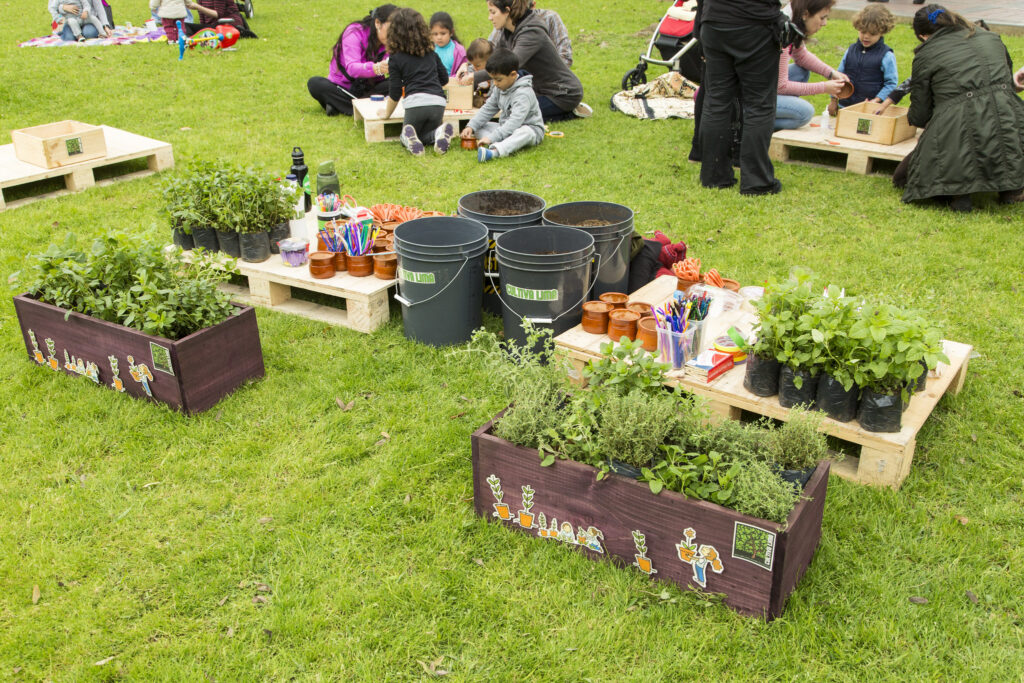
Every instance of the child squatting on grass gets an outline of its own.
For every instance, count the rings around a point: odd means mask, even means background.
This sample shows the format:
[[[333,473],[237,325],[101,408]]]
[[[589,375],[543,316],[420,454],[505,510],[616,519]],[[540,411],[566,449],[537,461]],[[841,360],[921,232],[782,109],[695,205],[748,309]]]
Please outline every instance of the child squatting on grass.
[[[496,49],[486,63],[486,69],[495,85],[485,104],[460,135],[465,138],[473,137],[475,131],[479,140],[478,161],[485,162],[497,157],[508,156],[523,148],[540,144],[544,138],[545,131],[540,106],[532,86],[532,76],[518,71],[519,63],[515,53],[507,49]],[[501,114],[499,123],[490,121],[500,109]]]
[[[400,140],[410,153],[417,156],[424,154],[425,145],[432,144],[439,155],[447,152],[456,129],[452,123],[443,123],[446,100],[442,86],[448,82],[448,71],[435,51],[426,22],[420,13],[410,8],[403,8],[391,13],[386,38],[389,61],[389,95],[384,106],[379,112],[382,118],[390,118],[404,90],[404,117]]]
[[[864,101],[881,102],[895,89],[899,81],[896,61],[892,48],[885,43],[883,36],[892,30],[895,24],[894,17],[885,6],[873,2],[859,11],[852,19],[853,26],[858,32],[858,40],[849,46],[838,68],[839,72],[848,75],[854,86],[854,94],[837,102],[839,106],[844,107]]]

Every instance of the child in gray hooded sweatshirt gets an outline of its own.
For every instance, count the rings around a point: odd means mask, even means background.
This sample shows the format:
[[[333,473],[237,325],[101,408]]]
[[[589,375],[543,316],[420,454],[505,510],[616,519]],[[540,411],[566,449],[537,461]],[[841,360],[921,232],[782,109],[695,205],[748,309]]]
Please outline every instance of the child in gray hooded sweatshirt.
[[[485,162],[498,157],[508,156],[523,148],[540,144],[544,138],[545,131],[540,106],[532,86],[532,75],[518,73],[518,58],[511,50],[497,49],[487,60],[486,67],[495,87],[484,105],[461,133],[462,138],[478,137],[478,161]],[[501,119],[496,123],[490,120],[500,109]]]

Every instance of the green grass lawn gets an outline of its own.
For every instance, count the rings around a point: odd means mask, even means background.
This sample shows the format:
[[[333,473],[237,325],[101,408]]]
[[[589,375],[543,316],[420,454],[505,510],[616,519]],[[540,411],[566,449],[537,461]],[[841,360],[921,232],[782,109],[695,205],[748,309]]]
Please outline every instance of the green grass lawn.
[[[364,203],[397,202],[453,212],[461,194],[487,188],[522,189],[556,202],[597,198],[631,206],[640,231],[663,230],[723,273],[752,284],[804,264],[855,293],[925,309],[953,339],[976,346],[963,393],[945,397],[919,435],[913,468],[900,492],[831,480],[820,549],[782,617],[769,625],[690,593],[479,520],[472,511],[469,433],[504,406],[482,370],[456,352],[406,342],[397,305],[387,326],[370,336],[262,309],[258,310],[267,375],[194,419],[44,370],[27,360],[10,297],[0,308],[0,678],[19,680],[397,680],[425,678],[432,661],[453,680],[1019,680],[1024,663],[1021,441],[1024,437],[1022,208],[985,204],[971,216],[901,203],[887,180],[780,164],[783,194],[755,199],[699,188],[698,167],[687,162],[691,121],[640,122],[609,111],[606,104],[645,43],[636,33],[659,18],[666,4],[649,0],[543,3],[561,11],[575,43],[576,67],[595,117],[559,125],[566,137],[486,166],[467,152],[413,159],[396,144],[367,145],[351,118],[326,118],[304,89],[307,77],[326,74],[329,51],[343,25],[367,7],[324,0],[258,3],[253,28],[262,37],[227,53],[194,53],[180,63],[172,47],[18,49],[16,43],[45,32],[49,19],[39,1],[1,4],[6,18],[0,26],[0,144],[17,128],[70,118],[115,126],[172,143],[179,168],[194,160],[226,160],[283,173],[294,145],[303,146],[309,165],[335,158],[344,191]],[[68,230],[84,238],[117,231],[163,238],[157,176],[0,212],[0,271],[6,275]],[[448,4],[464,43],[489,31],[484,0]],[[856,35],[848,22],[834,21],[811,49],[833,65]],[[914,39],[903,24],[890,37],[903,75],[909,73]],[[145,3],[114,3],[120,22],[143,23]],[[1024,38],[1005,39],[1015,61],[1024,60]],[[425,13],[442,8],[414,2]],[[344,412],[335,399],[356,403]]]

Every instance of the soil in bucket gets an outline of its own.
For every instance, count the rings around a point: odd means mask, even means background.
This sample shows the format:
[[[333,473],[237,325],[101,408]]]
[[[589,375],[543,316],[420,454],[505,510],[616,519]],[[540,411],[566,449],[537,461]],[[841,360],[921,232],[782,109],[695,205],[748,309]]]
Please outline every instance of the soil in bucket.
[[[484,284],[483,306],[486,311],[501,316],[500,285],[497,261],[494,252],[497,236],[505,231],[516,228],[541,224],[541,215],[546,206],[545,200],[537,196],[526,192],[506,190],[485,190],[464,195],[459,199],[458,212],[460,216],[479,221],[489,229],[489,243],[485,261],[485,271],[488,275]]]
[[[631,237],[633,232],[634,214],[630,208],[615,203],[596,201],[582,201],[561,204],[550,207],[543,212],[542,219],[545,225],[575,227],[591,234],[595,241],[595,284],[592,296],[596,298],[604,293],[628,291],[631,248]]]
[[[556,336],[580,323],[583,302],[588,296],[591,285],[591,269],[594,250],[594,239],[590,234],[575,228],[552,226],[538,226],[511,230],[498,236],[496,252],[502,286],[501,296],[505,337],[522,346],[526,344],[526,334],[522,325],[524,320],[530,320],[536,327],[548,329]]]
[[[409,220],[395,228],[394,245],[398,260],[397,271],[399,294],[395,297],[402,305],[405,338],[438,347],[469,342],[473,330],[481,326],[485,254],[488,248],[489,239],[487,226],[477,221],[459,217],[437,216]]]

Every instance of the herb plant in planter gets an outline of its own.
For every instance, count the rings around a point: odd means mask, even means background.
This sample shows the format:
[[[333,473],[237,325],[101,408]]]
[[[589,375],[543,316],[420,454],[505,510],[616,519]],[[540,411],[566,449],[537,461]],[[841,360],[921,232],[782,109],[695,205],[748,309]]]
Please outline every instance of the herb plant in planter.
[[[494,520],[497,491],[530,491],[530,515],[496,519],[519,530],[581,549],[592,557],[615,556],[657,578],[725,594],[725,603],[742,612],[771,618],[780,614],[786,599],[810,561],[819,539],[829,464],[821,461],[803,490],[782,479],[766,444],[772,435],[761,427],[732,423],[714,424],[702,403],[664,385],[664,365],[641,362],[648,357],[636,343],[622,344],[611,357],[588,366],[589,389],[570,388],[559,359],[549,354],[527,355],[517,346],[510,357],[492,333],[478,332],[470,349],[480,353],[514,403],[472,436],[476,512]],[[640,470],[640,480],[616,475],[621,459]],[[824,444],[824,436],[813,432],[812,438]],[[525,346],[534,349],[534,337]]]
[[[219,251],[216,229],[217,217],[214,212],[211,197],[211,180],[216,170],[212,164],[196,163],[184,172],[165,177],[161,185],[164,202],[164,211],[169,219],[175,244],[184,248],[200,247],[212,252]],[[191,243],[185,239],[185,235],[191,235]]]
[[[77,375],[137,397],[148,397],[189,413],[204,411],[247,380],[263,376],[262,352],[253,308],[234,305],[216,286],[230,274],[212,264],[211,258],[200,253],[185,261],[178,249],[166,254],[159,246],[124,236],[97,239],[88,250],[79,250],[70,234],[62,246],[52,245],[46,253],[35,257],[30,271],[23,277],[28,292],[13,298],[29,356],[39,364]]]
[[[823,351],[814,408],[823,412],[831,418],[841,422],[850,422],[856,415],[860,393],[853,376],[852,358],[858,343],[848,334],[858,315],[853,299],[842,295],[836,286],[830,286],[814,306],[811,313],[814,319],[811,336]]]

